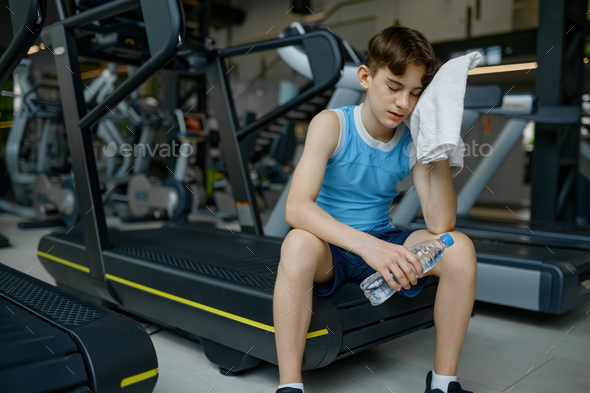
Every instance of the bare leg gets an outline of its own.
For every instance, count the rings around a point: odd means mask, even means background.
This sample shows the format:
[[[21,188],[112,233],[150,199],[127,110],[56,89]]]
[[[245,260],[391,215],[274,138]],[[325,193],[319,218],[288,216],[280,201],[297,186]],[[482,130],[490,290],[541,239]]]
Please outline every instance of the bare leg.
[[[456,244],[446,250],[440,261],[426,275],[435,275],[439,277],[439,283],[435,300],[434,317],[436,332],[436,338],[434,368],[434,372],[439,375],[456,376],[460,354],[467,330],[475,298],[477,267],[475,252],[471,240],[465,235],[459,232],[450,232]],[[424,230],[414,232],[406,241],[405,246],[409,247],[424,240],[441,237]]]
[[[467,330],[475,298],[475,280],[466,280],[464,275],[453,276],[453,272],[446,272],[441,275],[435,302],[434,317],[436,329],[436,339],[434,368],[435,374],[453,376],[457,375],[457,368],[460,354]]]
[[[273,302],[274,325],[280,378],[280,384],[297,383],[302,382],[301,369],[306,337],[311,319],[312,302],[313,294],[312,287],[314,282],[327,282],[333,278],[332,260],[331,252],[327,243],[308,232],[298,229],[293,229],[284,240],[281,250],[281,258],[276,279]]]

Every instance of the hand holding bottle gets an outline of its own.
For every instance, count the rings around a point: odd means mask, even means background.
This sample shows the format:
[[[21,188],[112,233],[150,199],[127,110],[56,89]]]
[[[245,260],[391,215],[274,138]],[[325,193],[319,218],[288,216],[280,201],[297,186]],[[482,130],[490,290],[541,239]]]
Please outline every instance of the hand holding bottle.
[[[433,239],[422,242],[415,245],[409,249],[420,262],[420,271],[425,273],[431,269],[440,260],[445,249],[451,246],[454,242],[452,238],[449,234],[444,234],[438,239]],[[371,304],[375,306],[381,304],[399,290],[397,285],[391,285],[390,280],[395,282],[394,277],[387,277],[387,279],[378,271],[361,282],[361,289],[365,292],[365,296],[370,300]],[[418,268],[414,274],[418,278]]]

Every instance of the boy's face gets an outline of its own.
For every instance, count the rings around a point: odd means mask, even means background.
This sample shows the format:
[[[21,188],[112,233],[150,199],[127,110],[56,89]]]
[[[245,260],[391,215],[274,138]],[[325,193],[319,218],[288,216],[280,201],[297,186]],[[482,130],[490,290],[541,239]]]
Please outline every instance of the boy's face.
[[[407,68],[403,76],[396,76],[386,67],[382,67],[377,70],[370,70],[364,65],[359,67],[358,76],[361,86],[367,90],[367,100],[372,111],[375,116],[380,123],[387,128],[392,129],[398,126],[413,110],[423,89],[421,80],[427,70],[424,65],[417,66],[412,62]]]

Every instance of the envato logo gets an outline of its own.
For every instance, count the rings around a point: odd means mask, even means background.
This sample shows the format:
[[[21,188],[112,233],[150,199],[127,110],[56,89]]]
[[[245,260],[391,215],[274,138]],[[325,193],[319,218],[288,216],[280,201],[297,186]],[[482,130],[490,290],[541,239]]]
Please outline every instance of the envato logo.
[[[107,157],[113,157],[117,154],[125,158],[133,156],[134,157],[150,155],[151,159],[157,155],[163,158],[176,157],[180,156],[186,158],[192,155],[194,149],[190,144],[186,143],[179,144],[174,140],[171,147],[168,143],[162,144],[156,144],[152,146],[141,143],[132,145],[127,143],[124,143],[118,146],[115,141],[111,142],[103,148],[103,154]]]
[[[460,145],[454,144],[442,144],[433,149],[428,155],[434,157],[447,151],[450,157],[481,157],[487,158],[493,154],[493,146],[487,143],[482,144],[476,143],[473,139],[469,144],[465,143]],[[417,154],[416,149],[416,144],[413,142],[404,148],[404,154],[409,157],[413,157]]]

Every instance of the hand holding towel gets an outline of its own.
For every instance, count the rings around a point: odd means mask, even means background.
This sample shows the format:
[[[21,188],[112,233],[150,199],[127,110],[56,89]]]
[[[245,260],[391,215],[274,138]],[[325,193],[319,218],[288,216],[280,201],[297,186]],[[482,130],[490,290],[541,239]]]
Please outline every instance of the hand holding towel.
[[[456,176],[463,168],[463,158],[462,154],[463,144],[460,134],[466,88],[467,72],[471,69],[475,68],[482,58],[481,53],[473,52],[466,55],[447,61],[438,71],[431,82],[423,92],[410,116],[403,121],[410,129],[415,146],[416,160],[424,165],[431,166],[429,163],[448,159],[451,169],[451,176]]]

